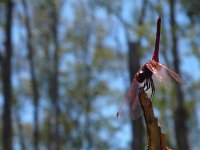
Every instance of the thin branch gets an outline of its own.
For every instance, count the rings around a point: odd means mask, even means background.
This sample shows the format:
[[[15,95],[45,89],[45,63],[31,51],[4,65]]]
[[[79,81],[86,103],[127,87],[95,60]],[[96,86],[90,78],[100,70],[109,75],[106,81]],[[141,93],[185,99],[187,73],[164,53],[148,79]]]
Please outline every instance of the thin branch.
[[[165,134],[162,131],[161,133],[161,128],[158,124],[158,118],[154,116],[154,114],[152,102],[148,97],[146,93],[145,93],[143,89],[139,91],[139,95],[140,101],[142,108],[145,120],[145,122],[147,129],[148,146],[148,150],[170,150],[169,146],[168,148],[167,146],[167,142]]]

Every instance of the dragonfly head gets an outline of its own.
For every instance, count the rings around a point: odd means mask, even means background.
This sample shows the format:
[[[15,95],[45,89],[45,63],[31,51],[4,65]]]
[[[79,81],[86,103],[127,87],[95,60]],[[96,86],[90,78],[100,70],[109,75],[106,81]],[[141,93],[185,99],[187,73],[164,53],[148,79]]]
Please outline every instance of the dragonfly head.
[[[148,68],[146,65],[144,65],[141,70],[137,73],[135,79],[136,77],[136,80],[140,83],[142,83],[147,79],[151,78],[153,74]]]
[[[146,76],[143,70],[139,71],[136,75],[136,80],[140,83],[144,82],[144,81],[146,77]]]

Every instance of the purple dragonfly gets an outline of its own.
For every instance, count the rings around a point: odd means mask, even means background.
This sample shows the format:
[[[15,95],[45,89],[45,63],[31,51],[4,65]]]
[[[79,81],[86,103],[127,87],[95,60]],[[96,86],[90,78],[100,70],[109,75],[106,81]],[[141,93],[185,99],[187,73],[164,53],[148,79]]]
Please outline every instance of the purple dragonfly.
[[[170,69],[165,65],[160,63],[159,60],[159,47],[160,37],[161,21],[161,17],[159,17],[157,21],[157,29],[155,46],[154,53],[152,59],[143,65],[142,66],[136,74],[126,95],[126,97],[118,112],[117,113],[117,117],[119,117],[120,113],[122,110],[125,103],[129,102],[131,105],[132,117],[134,120],[139,118],[142,114],[141,108],[138,96],[138,92],[140,88],[143,88],[145,92],[151,88],[151,101],[153,97],[155,92],[155,90],[154,83],[152,77],[154,76],[159,81],[163,84],[167,86],[170,84],[170,80],[168,76],[168,74],[172,76],[178,83],[182,83],[185,81],[184,80],[181,76]],[[144,86],[140,87],[141,83]]]

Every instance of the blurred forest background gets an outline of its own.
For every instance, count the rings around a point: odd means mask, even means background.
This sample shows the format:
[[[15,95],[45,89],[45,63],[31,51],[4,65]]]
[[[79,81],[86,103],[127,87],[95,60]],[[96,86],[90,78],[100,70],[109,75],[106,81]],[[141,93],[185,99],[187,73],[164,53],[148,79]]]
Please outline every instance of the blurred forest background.
[[[156,115],[159,119],[162,129],[167,134],[169,146],[177,150],[198,150],[200,146],[200,113],[199,109],[200,105],[199,99],[200,95],[200,27],[200,4],[198,0],[69,0],[0,0],[0,73],[1,79],[0,86],[1,90],[0,99],[0,115],[2,119],[0,123],[0,149],[5,150],[109,150],[141,150],[146,148],[146,137],[143,119],[131,120],[128,106],[124,111],[119,119],[116,118],[116,113],[124,98],[130,82],[140,65],[151,59],[154,47],[156,28],[156,22],[159,15],[163,18],[162,27],[160,52],[161,62],[184,77],[187,82],[182,86],[174,84],[170,89],[163,86],[156,87],[156,93],[153,103]]]

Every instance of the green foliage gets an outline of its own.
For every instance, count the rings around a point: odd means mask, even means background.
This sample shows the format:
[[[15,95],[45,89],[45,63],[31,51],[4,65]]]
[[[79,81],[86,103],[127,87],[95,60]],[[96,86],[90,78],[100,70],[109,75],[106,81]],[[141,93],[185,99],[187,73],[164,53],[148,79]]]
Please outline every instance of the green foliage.
[[[120,101],[119,106],[124,97],[121,89],[126,89],[129,82],[127,75],[127,46],[128,40],[141,41],[139,50],[139,54],[142,59],[141,64],[146,60],[150,59],[154,48],[156,19],[159,13],[163,18],[161,41],[161,60],[173,70],[171,55],[170,51],[172,43],[169,25],[170,21],[167,6],[169,1],[164,1],[157,3],[148,1],[146,16],[143,25],[137,26],[137,21],[140,16],[138,13],[140,8],[137,2],[127,1],[112,1],[114,0],[105,1],[101,0],[75,1],[32,0],[27,2],[30,10],[28,15],[30,19],[32,33],[33,37],[31,42],[34,48],[34,61],[36,74],[40,95],[39,118],[40,148],[45,149],[55,144],[52,140],[55,135],[54,127],[55,119],[53,115],[55,108],[54,104],[50,99],[50,84],[52,80],[54,59],[54,39],[52,26],[55,22],[52,16],[53,11],[57,10],[60,18],[58,22],[59,60],[58,82],[59,84],[59,104],[60,112],[59,121],[61,149],[121,149],[119,140],[123,142],[123,137],[117,138],[117,131],[122,132],[121,128],[118,128],[115,121],[115,106]],[[15,11],[13,29],[14,46],[13,71],[13,94],[14,122],[13,126],[16,139],[20,138],[19,131],[15,117],[19,115],[25,139],[24,141],[26,146],[31,147],[33,139],[32,135],[33,129],[32,116],[32,101],[33,92],[31,88],[30,69],[27,64],[27,56],[25,31],[24,22],[25,15],[21,7],[21,1],[15,1]],[[178,31],[180,40],[188,40],[188,51],[185,53],[198,59],[200,56],[198,35],[199,37],[199,2],[194,0],[182,0],[179,5],[181,13],[188,14],[187,22],[186,24],[180,19]],[[166,130],[170,144],[175,145],[174,141],[175,137],[173,124],[174,118],[173,112],[176,105],[174,85],[170,89],[162,86],[156,88],[155,100],[153,102],[159,115],[158,117],[161,125]],[[199,81],[193,81],[193,73],[187,70],[188,78],[192,78],[183,86],[186,98],[186,106],[189,118],[188,125],[191,131],[191,142],[198,146],[199,134],[197,105],[199,105]],[[0,53],[4,48],[5,8],[4,1],[0,1],[0,32],[2,37],[0,39]],[[31,114],[23,113],[26,109],[30,110]],[[123,122],[122,127],[127,125],[127,119]],[[186,58],[180,50],[181,58]],[[182,49],[182,43],[179,44],[181,51]],[[129,149],[127,144],[124,149]],[[0,123],[0,131],[3,127]],[[192,22],[188,21],[188,17]],[[195,70],[194,74],[198,74]]]
[[[196,0],[182,0],[182,1],[184,8],[185,9],[187,14],[190,18],[191,19],[194,21],[194,20],[198,22],[199,21],[200,11],[199,13],[200,3]]]

